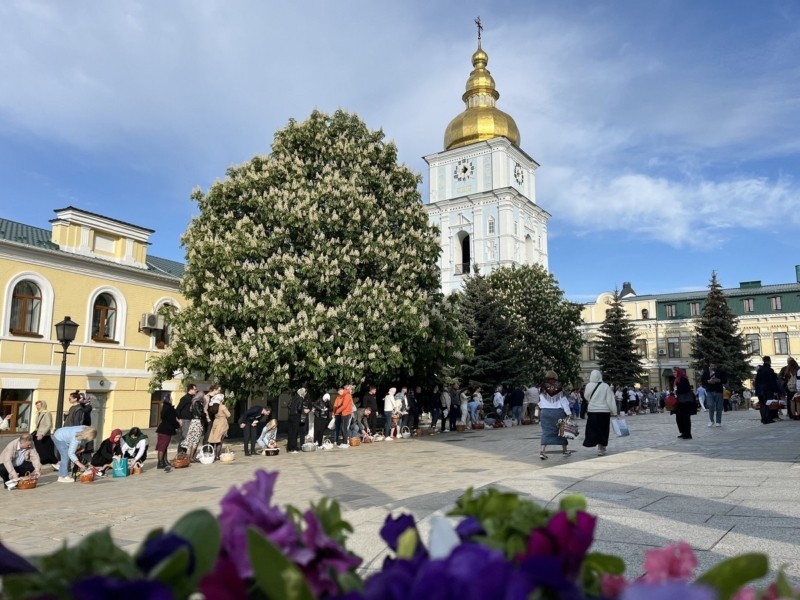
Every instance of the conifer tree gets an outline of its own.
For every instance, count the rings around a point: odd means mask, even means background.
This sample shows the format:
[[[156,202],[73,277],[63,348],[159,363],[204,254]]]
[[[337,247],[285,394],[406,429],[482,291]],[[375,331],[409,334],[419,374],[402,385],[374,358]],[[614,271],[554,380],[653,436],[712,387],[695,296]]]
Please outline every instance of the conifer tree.
[[[216,380],[228,391],[246,396],[259,390],[277,394],[303,385],[313,391],[351,383],[382,381],[423,364],[433,369],[449,364],[461,365],[466,344],[454,307],[441,293],[437,260],[440,253],[436,229],[430,226],[418,192],[419,176],[398,162],[395,144],[385,142],[383,131],[372,131],[356,116],[339,110],[331,116],[315,111],[305,122],[292,121],[275,135],[270,154],[229,169],[226,178],[213,184],[206,194],[198,190],[192,194],[200,209],[182,239],[188,261],[180,289],[190,303],[171,318],[172,337],[168,350],[151,363],[154,372],[151,386],[172,378],[176,371]]]
[[[734,390],[740,390],[743,383],[752,377],[752,368],[748,361],[747,343],[738,326],[738,319],[729,307],[727,300],[717,279],[716,272],[712,272],[708,295],[701,312],[695,323],[695,330],[691,344],[692,367],[700,373],[711,361],[717,364],[726,372],[729,387]]]
[[[479,385],[489,391],[497,385],[529,383],[523,380],[524,365],[520,357],[520,342],[518,334],[512,321],[495,296],[487,278],[477,273],[466,280],[463,291],[459,295],[462,320],[465,332],[469,339],[473,354],[471,360],[464,364],[462,371],[462,379],[472,385]]]
[[[597,361],[605,381],[612,385],[629,386],[639,382],[644,373],[642,359],[637,351],[636,342],[636,331],[634,326],[630,321],[621,301],[618,290],[615,289],[614,294],[604,320],[599,329],[599,337],[596,343]]]

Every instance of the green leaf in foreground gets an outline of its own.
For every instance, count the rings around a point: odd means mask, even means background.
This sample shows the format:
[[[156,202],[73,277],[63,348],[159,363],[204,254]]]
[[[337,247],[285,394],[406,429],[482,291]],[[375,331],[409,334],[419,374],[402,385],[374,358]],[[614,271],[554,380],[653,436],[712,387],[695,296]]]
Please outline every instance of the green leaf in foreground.
[[[248,552],[253,569],[256,586],[271,600],[313,600],[313,595],[303,575],[297,567],[285,557],[281,551],[257,530],[251,527],[247,530]]]
[[[720,600],[728,600],[742,587],[749,582],[766,576],[768,572],[768,559],[766,555],[758,553],[750,553],[728,559],[711,568],[697,579],[697,583],[705,584],[717,590]]]

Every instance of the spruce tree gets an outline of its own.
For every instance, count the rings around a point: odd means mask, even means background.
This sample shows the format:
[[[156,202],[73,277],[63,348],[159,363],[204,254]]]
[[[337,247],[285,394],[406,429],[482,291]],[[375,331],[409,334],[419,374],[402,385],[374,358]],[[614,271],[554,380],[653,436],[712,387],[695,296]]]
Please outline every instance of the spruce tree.
[[[496,385],[509,384],[521,385],[528,382],[523,381],[524,365],[520,358],[519,337],[512,321],[495,296],[485,276],[478,274],[467,279],[463,290],[459,295],[463,327],[469,339],[473,353],[472,359],[463,365],[462,379],[472,385],[479,385],[485,389],[493,389]]]
[[[614,294],[605,318],[599,329],[600,333],[596,344],[597,360],[605,381],[612,385],[630,386],[640,381],[644,373],[642,359],[637,351],[636,342],[636,331],[634,326],[630,321],[619,296],[619,292],[615,289]]]
[[[711,361],[717,364],[726,372],[729,387],[734,390],[740,390],[743,383],[752,377],[752,368],[748,360],[747,344],[744,336],[739,330],[737,318],[728,305],[727,300],[717,279],[716,272],[712,272],[708,295],[700,315],[696,320],[695,329],[691,344],[692,367],[700,373]]]
[[[419,176],[397,161],[396,145],[384,141],[383,131],[371,131],[357,116],[341,111],[329,115],[316,111],[305,122],[292,121],[275,135],[271,153],[230,168],[225,179],[192,194],[200,209],[182,239],[188,261],[180,290],[189,301],[171,320],[172,339],[166,352],[152,361],[154,386],[180,372],[215,380],[231,393],[245,395],[265,391],[275,394],[302,386],[315,391],[365,380],[377,382],[411,372],[421,363],[432,369],[461,364],[466,344],[454,307],[441,293],[437,261],[440,252],[436,229],[430,226],[418,192]]]

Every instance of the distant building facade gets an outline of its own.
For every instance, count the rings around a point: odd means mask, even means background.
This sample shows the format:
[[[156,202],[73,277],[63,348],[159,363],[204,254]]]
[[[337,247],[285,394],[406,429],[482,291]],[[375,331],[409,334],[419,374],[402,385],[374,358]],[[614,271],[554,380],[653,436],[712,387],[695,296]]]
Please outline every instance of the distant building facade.
[[[691,346],[696,320],[702,312],[708,291],[638,296],[627,282],[621,293],[623,306],[636,330],[638,351],[642,357],[646,374],[641,382],[643,386],[663,389],[671,385],[673,380],[673,366],[686,368],[690,381],[698,383],[701,375],[689,367]],[[736,288],[723,289],[729,306],[739,320],[739,326],[747,341],[754,370],[761,364],[761,356],[770,355],[775,372],[787,364],[788,357],[800,355],[800,266],[794,284],[762,285],[760,281],[743,282]],[[582,378],[587,382],[591,370],[597,368],[596,347],[600,327],[613,294],[605,291],[596,301],[583,306],[581,331],[585,342],[581,363]]]
[[[169,342],[169,326],[158,312],[167,303],[179,310],[186,302],[178,290],[184,267],[181,263],[147,255],[148,240],[152,230],[72,207],[57,210],[49,230],[0,218],[0,288],[3,292],[0,316],[0,415],[9,417],[11,428],[6,434],[35,430],[34,402],[45,399],[50,412],[55,414],[62,356],[54,325],[68,315],[80,325],[68,357],[65,397],[73,390],[87,391],[94,396],[92,420],[104,437],[114,428],[146,427],[156,425],[163,392],[179,390],[180,381],[164,382],[162,392],[150,394],[147,361]]]

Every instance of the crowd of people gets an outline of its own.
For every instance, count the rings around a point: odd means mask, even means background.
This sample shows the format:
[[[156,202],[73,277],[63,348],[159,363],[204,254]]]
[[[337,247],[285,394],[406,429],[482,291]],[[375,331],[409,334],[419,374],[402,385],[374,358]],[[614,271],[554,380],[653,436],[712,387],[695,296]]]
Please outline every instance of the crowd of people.
[[[565,392],[555,371],[548,371],[542,385],[499,387],[485,396],[481,387],[461,387],[455,382],[425,390],[419,386],[390,387],[380,401],[375,386],[369,386],[360,398],[355,398],[351,384],[313,400],[305,388],[299,388],[289,401],[286,452],[296,455],[301,449],[348,448],[356,440],[360,443],[483,427],[502,427],[539,423],[542,430],[539,457],[547,461],[547,446],[559,446],[563,456],[571,455],[563,425],[571,419],[587,419],[583,447],[596,448],[599,456],[607,452],[611,417],[666,412],[675,414],[680,439],[692,439],[692,417],[700,412],[708,413],[707,427],[722,427],[722,414],[749,400],[746,390],[743,399],[729,390],[726,373],[713,361],[702,372],[700,385],[694,390],[683,368],[676,367],[673,387],[664,390],[611,386],[603,381],[600,371],[593,371],[586,387]],[[147,458],[149,437],[136,426],[124,434],[117,428],[95,448],[96,430],[91,426],[92,396],[76,391],[70,394],[63,426],[53,431],[53,420],[44,400],[37,400],[35,429],[10,442],[0,454],[0,475],[5,483],[27,475],[38,479],[45,464],[59,470],[58,482],[72,482],[81,471],[103,477],[117,458],[126,458],[133,466],[141,466]],[[219,460],[230,427],[232,414],[225,403],[221,387],[215,384],[203,393],[192,383],[174,408],[170,394],[164,394],[156,436],[157,469],[170,470],[169,449],[174,437],[178,435],[178,454],[196,462],[210,450],[214,460]],[[755,378],[754,408],[759,408],[762,424],[779,420],[784,409],[790,419],[800,420],[800,393],[797,386],[798,364],[792,357],[778,375],[771,367],[770,357],[765,356]],[[236,423],[242,431],[245,456],[278,452],[278,423],[269,404],[256,404],[243,411]]]

